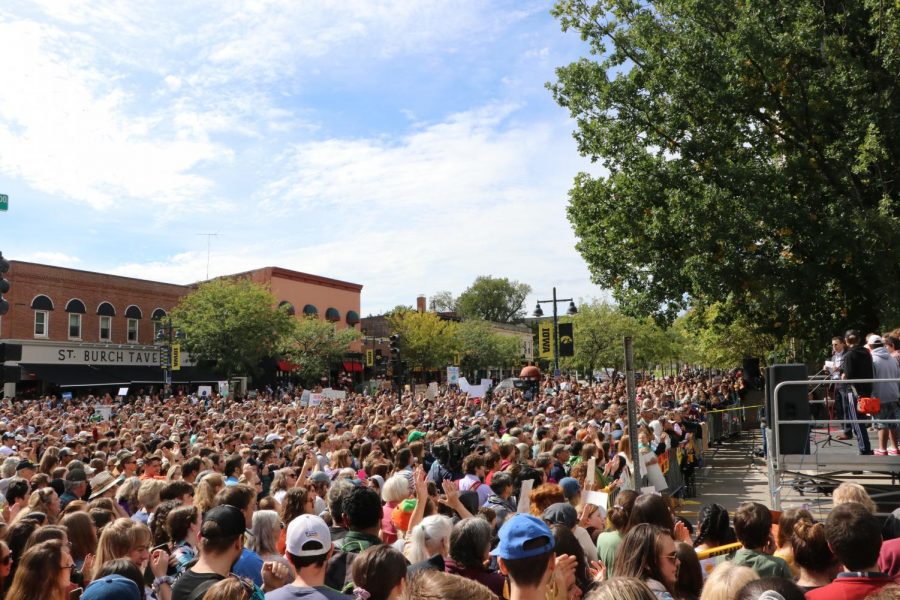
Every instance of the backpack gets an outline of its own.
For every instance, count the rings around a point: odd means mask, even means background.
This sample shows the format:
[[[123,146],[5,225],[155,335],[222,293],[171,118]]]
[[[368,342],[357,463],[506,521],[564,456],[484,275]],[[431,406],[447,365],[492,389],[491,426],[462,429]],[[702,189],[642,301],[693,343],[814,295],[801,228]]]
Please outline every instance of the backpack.
[[[476,481],[467,491],[475,491],[482,485],[482,481]],[[461,491],[459,485],[461,480],[460,480],[456,482],[456,486],[457,490]]]

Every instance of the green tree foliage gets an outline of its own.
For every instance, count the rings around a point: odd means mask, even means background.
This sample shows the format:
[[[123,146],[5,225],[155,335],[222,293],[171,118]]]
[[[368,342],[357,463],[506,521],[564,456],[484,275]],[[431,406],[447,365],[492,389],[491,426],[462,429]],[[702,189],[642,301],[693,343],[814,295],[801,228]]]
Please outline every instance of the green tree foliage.
[[[419,367],[425,370],[437,370],[450,364],[455,354],[459,350],[457,334],[458,323],[441,319],[435,313],[410,311],[397,311],[387,318],[393,332],[400,335],[401,359],[411,368]]]
[[[779,2],[698,2],[691,0],[559,0],[553,11],[564,29],[578,32],[593,55],[557,70],[558,81],[548,87],[577,122],[575,136],[581,154],[601,163],[607,174],[597,177],[577,175],[567,211],[595,283],[611,289],[624,310],[670,322],[687,306],[717,304],[718,318],[782,339],[789,335],[821,345],[834,333],[854,324],[869,332],[883,323],[897,322],[898,297],[893,286],[900,276],[900,35],[900,5],[876,0],[837,2],[786,0]]]
[[[492,368],[508,368],[522,363],[520,343],[518,338],[498,333],[488,322],[481,320],[469,320],[460,323],[456,330],[461,355],[462,369],[467,372]]]
[[[282,355],[299,367],[301,378],[308,382],[315,382],[328,373],[331,364],[339,360],[349,350],[352,343],[361,337],[361,333],[353,328],[337,329],[333,323],[319,320],[315,315],[295,320],[282,346]]]
[[[431,310],[437,312],[455,312],[457,309],[457,300],[450,291],[444,290],[433,294],[429,302]]]
[[[291,330],[293,319],[285,310],[276,308],[277,300],[265,286],[244,278],[218,279],[201,284],[195,291],[185,297],[172,311],[172,322],[186,334],[182,346],[195,359],[213,363],[222,373],[230,375],[252,375],[258,372],[261,359],[273,355],[283,339]]]
[[[529,285],[504,278],[496,278],[489,276],[479,276],[458,298],[456,302],[456,309],[465,319],[479,319],[502,323],[511,323],[520,320],[524,314],[524,302],[531,289]]]
[[[694,364],[712,368],[729,369],[740,366],[744,357],[756,357],[760,359],[763,366],[772,363],[773,353],[777,351],[778,341],[772,334],[761,333],[741,316],[734,319],[720,319],[719,305],[714,305],[707,308],[699,307],[693,308],[675,321],[672,329],[683,339],[691,341],[686,346],[685,359]]]
[[[644,369],[651,368],[683,357],[681,338],[675,333],[664,330],[651,319],[634,317],[626,314],[612,304],[596,301],[592,303],[581,305],[577,314],[572,318],[575,343],[575,356],[565,361],[564,365],[587,373],[606,368],[622,370],[624,366],[624,338],[629,335],[633,338],[635,366]]]

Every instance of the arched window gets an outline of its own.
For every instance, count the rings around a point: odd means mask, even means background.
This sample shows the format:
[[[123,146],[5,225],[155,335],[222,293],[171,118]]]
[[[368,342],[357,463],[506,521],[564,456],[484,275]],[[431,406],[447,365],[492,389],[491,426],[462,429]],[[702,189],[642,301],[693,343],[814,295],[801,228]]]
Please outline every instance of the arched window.
[[[351,310],[346,313],[346,321],[350,326],[354,326],[360,322],[360,318],[358,312]]]
[[[83,302],[80,299],[74,298],[69,300],[65,308],[66,312],[70,313],[85,314],[86,312],[86,308]]]
[[[326,310],[325,319],[331,322],[338,322],[340,319],[340,312],[336,308],[330,307]]]
[[[104,301],[98,305],[97,312],[96,314],[100,316],[105,316],[112,317],[116,316],[116,311],[114,307],[111,303]]]
[[[314,316],[318,314],[318,310],[315,306],[311,304],[304,305],[303,311],[304,315],[309,316]]]
[[[293,316],[296,314],[295,307],[290,302],[286,301],[282,301],[278,304],[279,309],[284,309],[289,315]]]
[[[110,342],[111,340],[112,319],[116,314],[115,307],[110,303],[105,301],[98,305],[97,311],[99,328],[98,336],[100,342]]]
[[[142,311],[137,305],[130,305],[125,309],[126,325],[126,337],[128,343],[139,343],[139,322],[142,317]]]
[[[54,308],[52,301],[47,295],[37,295],[32,299],[31,307],[34,311],[34,321],[33,334],[35,338],[47,338],[49,334],[49,314]]]
[[[151,320],[156,321],[161,321],[167,317],[167,313],[164,309],[160,308],[156,308],[153,312],[151,316]]]
[[[32,300],[31,307],[32,309],[37,310],[49,311],[54,310],[54,307],[52,301],[48,296],[44,295],[38,295]]]

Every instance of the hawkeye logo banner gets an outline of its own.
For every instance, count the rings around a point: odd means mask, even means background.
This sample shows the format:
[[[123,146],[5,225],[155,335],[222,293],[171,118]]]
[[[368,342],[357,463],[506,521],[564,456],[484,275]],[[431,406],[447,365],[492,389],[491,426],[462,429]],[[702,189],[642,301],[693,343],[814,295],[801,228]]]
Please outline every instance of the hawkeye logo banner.
[[[554,341],[553,337],[552,324],[548,323],[541,323],[539,326],[539,334],[538,338],[539,356],[542,358],[553,358]]]
[[[569,357],[574,356],[574,348],[573,323],[562,323],[558,325],[559,343],[559,353],[561,357]]]

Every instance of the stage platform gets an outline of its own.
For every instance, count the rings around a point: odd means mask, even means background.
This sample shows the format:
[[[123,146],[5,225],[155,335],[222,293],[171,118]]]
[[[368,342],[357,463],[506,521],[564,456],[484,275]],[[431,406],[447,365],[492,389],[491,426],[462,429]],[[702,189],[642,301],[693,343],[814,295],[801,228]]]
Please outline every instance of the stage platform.
[[[772,507],[778,509],[800,506],[822,509],[831,504],[830,495],[834,488],[844,481],[854,481],[864,485],[869,493],[879,506],[879,513],[887,514],[900,506],[900,456],[859,455],[856,440],[841,441],[834,439],[828,440],[828,431],[816,429],[811,437],[810,454],[792,454],[779,456],[769,470]],[[878,448],[877,433],[867,431],[872,448]]]

